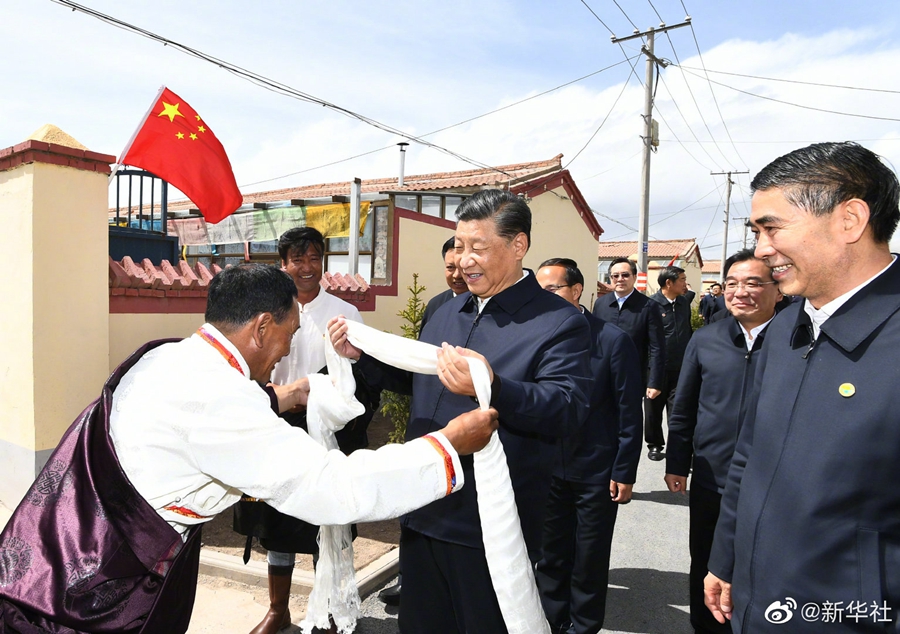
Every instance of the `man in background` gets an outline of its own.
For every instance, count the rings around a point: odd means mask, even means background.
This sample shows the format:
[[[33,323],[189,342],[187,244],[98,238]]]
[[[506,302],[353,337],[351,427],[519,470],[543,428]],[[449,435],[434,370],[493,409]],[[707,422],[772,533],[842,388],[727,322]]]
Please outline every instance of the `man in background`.
[[[671,417],[680,370],[685,351],[692,334],[691,317],[691,306],[695,293],[687,288],[685,269],[675,266],[667,266],[662,269],[658,277],[659,291],[650,297],[650,301],[655,303],[660,309],[665,341],[665,369],[661,394],[655,399],[645,402],[645,438],[648,448],[648,458],[655,461],[662,460],[665,441],[662,425],[663,409]]]
[[[744,411],[750,405],[749,398],[766,329],[775,314],[775,305],[782,297],[768,267],[749,250],[743,250],[729,257],[724,264],[725,284],[724,299],[730,312],[729,317],[696,331],[688,345],[680,374],[674,409],[668,423],[668,445],[665,481],[670,491],[685,494],[688,475],[693,467],[690,496],[690,529],[689,544],[691,559],[689,582],[691,622],[696,634],[727,634],[731,632],[730,624],[719,624],[705,606],[703,589],[721,498]]]
[[[638,354],[631,340],[624,331],[594,316],[579,304],[585,280],[573,259],[558,258],[544,261],[537,273],[537,281],[544,289],[566,299],[582,312],[590,325],[592,393],[588,418],[575,433],[559,439],[543,532],[543,555],[536,567],[536,577],[544,609],[554,634],[595,634],[602,629],[605,613],[611,547],[618,506],[630,502],[641,450],[643,384]]]

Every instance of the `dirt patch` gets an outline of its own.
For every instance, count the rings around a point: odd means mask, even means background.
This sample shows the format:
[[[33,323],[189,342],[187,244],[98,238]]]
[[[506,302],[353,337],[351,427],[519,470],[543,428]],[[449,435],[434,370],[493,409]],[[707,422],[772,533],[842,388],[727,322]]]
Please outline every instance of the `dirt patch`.
[[[379,522],[357,524],[358,536],[354,543],[354,564],[357,571],[398,546],[400,534],[399,520],[395,519]],[[232,526],[233,511],[228,510],[204,525],[202,536],[204,548],[237,557],[243,556],[246,537],[233,531]],[[392,429],[390,421],[377,413],[371,422],[368,432],[371,450],[386,445],[388,435]],[[295,568],[312,571],[312,555],[298,554],[296,559]],[[251,559],[257,561],[266,561],[266,552],[255,539],[251,553]]]

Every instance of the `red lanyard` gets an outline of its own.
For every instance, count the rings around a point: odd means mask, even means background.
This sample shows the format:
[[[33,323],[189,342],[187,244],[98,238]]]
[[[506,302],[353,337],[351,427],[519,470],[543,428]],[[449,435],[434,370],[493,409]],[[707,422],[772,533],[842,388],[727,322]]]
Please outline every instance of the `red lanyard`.
[[[239,362],[233,354],[220,342],[202,328],[202,327],[198,329],[197,333],[202,339],[208,343],[226,359],[231,367],[237,369],[244,376],[244,371]]]

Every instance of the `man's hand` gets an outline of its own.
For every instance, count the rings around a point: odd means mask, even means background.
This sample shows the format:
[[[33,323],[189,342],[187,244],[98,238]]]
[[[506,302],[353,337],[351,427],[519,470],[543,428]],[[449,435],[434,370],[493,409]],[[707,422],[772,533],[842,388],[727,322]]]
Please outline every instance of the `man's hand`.
[[[443,385],[453,393],[468,396],[476,396],[468,361],[463,357],[472,357],[480,359],[484,362],[487,368],[491,382],[493,382],[493,372],[485,357],[474,351],[460,347],[454,347],[444,342],[438,353],[438,375]]]
[[[459,455],[467,455],[484,448],[490,439],[492,432],[498,428],[498,413],[494,408],[486,410],[477,409],[460,415],[453,419],[440,431],[453,446]]]
[[[704,588],[705,604],[718,622],[723,624],[732,618],[731,584],[720,579],[710,572],[704,580]]]
[[[664,477],[665,482],[670,492],[685,494],[687,486],[687,477],[673,474],[666,474]]]
[[[631,501],[632,496],[633,484],[620,483],[612,480],[610,482],[610,493],[612,501],[621,504],[626,504]]]
[[[651,400],[656,398],[657,397],[661,394],[661,391],[657,389],[651,388],[648,387],[646,391],[646,397]]]
[[[306,408],[310,389],[308,378],[304,377],[292,383],[284,385],[269,384],[274,390],[278,399],[279,412],[284,413],[288,411],[299,412]]]
[[[361,350],[350,344],[347,338],[347,329],[346,320],[343,315],[339,315],[328,321],[327,326],[332,345],[337,353],[343,357],[354,360],[358,360],[361,355]]]

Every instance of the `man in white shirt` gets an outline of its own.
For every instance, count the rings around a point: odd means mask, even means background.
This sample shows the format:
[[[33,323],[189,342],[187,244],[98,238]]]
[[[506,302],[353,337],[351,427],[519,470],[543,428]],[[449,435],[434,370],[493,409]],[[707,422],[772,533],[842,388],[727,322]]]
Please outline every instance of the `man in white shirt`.
[[[355,306],[325,291],[321,285],[326,246],[324,237],[316,228],[306,226],[289,229],[278,240],[278,251],[282,268],[294,282],[300,307],[300,326],[291,341],[290,352],[277,363],[271,377],[272,383],[279,385],[291,384],[323,369],[326,364],[325,350],[328,319],[340,315],[361,323],[362,319]],[[270,608],[260,623],[252,630],[250,634],[271,634],[288,625],[291,619],[288,606],[296,552],[318,556],[317,536],[319,527],[281,513],[263,503],[243,501],[235,507],[234,528],[240,533],[248,536],[244,559],[248,559],[251,539],[256,536],[267,552]],[[348,453],[368,445],[366,430],[375,410],[380,392],[369,388],[357,375],[357,398],[366,408],[365,413],[347,424],[336,436],[341,450]],[[302,405],[281,415],[289,424],[306,429],[306,410]]]
[[[388,519],[458,491],[464,480],[459,456],[484,447],[496,425],[496,410],[466,412],[426,438],[349,456],[321,447],[302,431],[288,426],[272,411],[270,398],[256,382],[267,380],[276,364],[288,351],[299,321],[294,284],[286,274],[270,266],[244,265],[227,269],[213,279],[208,290],[207,321],[194,336],[179,342],[147,345],[112,374],[100,398],[76,420],[0,536],[0,631],[45,632],[99,631],[132,633],[152,631],[185,632],[190,620],[199,554],[199,531],[191,530],[237,502],[242,492],[265,501],[281,511],[321,525]],[[304,401],[303,382],[277,394],[281,410]]]
[[[900,436],[897,350],[900,345],[900,269],[888,246],[900,218],[900,188],[896,175],[874,153],[854,143],[817,143],[774,160],[754,178],[750,225],[757,238],[756,255],[764,260],[784,293],[805,298],[783,310],[768,326],[757,372],[756,402],[744,419],[725,486],[705,584],[706,602],[719,622],[728,618],[735,633],[773,632],[772,624],[790,623],[786,632],[896,631],[900,609],[900,462],[897,458]]]

